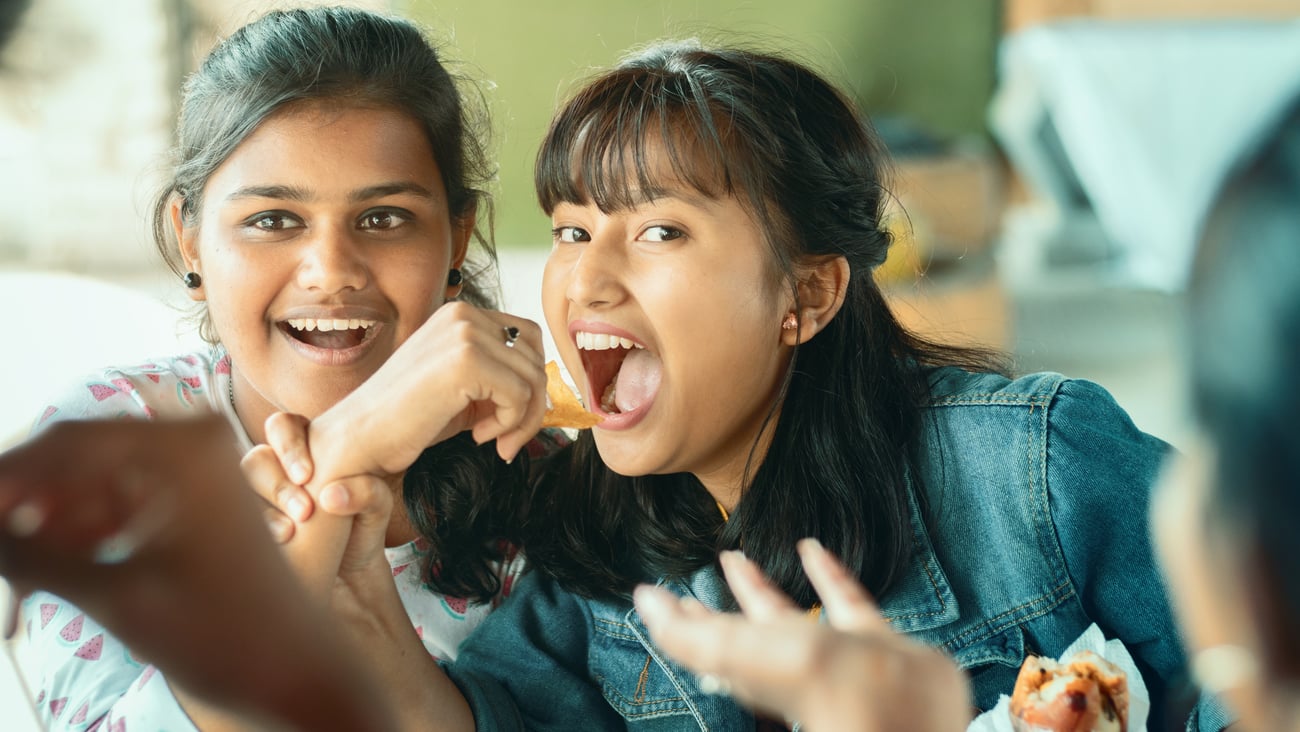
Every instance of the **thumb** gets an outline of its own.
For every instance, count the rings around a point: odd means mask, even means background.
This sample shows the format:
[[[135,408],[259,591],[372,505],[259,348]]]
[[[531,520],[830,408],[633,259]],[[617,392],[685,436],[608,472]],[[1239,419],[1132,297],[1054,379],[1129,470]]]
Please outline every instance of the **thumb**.
[[[352,529],[341,561],[340,574],[360,570],[376,560],[383,558],[383,550],[393,508],[393,489],[384,479],[369,475],[352,477],[327,486],[320,493],[321,506],[331,513],[354,516]]]

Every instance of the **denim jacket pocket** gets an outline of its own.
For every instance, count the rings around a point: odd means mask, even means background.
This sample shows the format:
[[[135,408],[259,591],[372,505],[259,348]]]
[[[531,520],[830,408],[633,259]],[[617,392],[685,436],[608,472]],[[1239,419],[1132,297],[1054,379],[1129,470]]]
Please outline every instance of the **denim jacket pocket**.
[[[669,717],[693,716],[687,699],[641,641],[631,627],[617,620],[597,616],[593,618],[594,626],[590,661],[593,677],[598,683],[607,702],[628,722],[641,729],[647,727],[636,723]]]

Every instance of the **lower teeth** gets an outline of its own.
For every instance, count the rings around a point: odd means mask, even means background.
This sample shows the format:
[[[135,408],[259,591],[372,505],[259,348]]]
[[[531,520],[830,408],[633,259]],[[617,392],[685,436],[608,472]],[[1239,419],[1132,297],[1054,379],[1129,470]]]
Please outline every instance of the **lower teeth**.
[[[615,402],[615,395],[616,389],[615,382],[611,382],[607,387],[602,396],[600,402],[601,409],[609,414],[618,414],[620,411]]]

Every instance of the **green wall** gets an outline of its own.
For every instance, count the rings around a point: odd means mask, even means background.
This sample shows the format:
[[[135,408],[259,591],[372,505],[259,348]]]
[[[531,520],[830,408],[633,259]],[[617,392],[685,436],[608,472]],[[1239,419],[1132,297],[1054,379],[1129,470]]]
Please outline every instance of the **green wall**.
[[[424,24],[450,44],[450,56],[465,63],[465,72],[486,81],[501,175],[497,199],[496,239],[500,246],[549,245],[549,223],[537,208],[531,182],[533,156],[552,111],[584,77],[615,62],[629,47],[666,37],[697,36],[707,41],[735,41],[794,53],[849,89],[869,113],[901,113],[943,137],[983,133],[984,110],[991,90],[999,12],[997,0],[742,0],[731,2],[672,0],[657,3],[628,0],[398,0],[395,10]]]

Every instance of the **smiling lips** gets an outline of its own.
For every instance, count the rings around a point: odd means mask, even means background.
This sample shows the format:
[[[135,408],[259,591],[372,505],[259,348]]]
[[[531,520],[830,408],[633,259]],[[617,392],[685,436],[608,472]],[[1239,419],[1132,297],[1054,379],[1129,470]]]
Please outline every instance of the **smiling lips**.
[[[607,415],[617,415],[635,412],[651,403],[658,390],[662,372],[660,360],[642,345],[628,338],[610,334],[579,331],[574,334],[575,344],[579,350],[593,396],[600,394],[597,410]]]
[[[338,319],[292,318],[281,322],[281,329],[292,338],[310,347],[326,350],[344,350],[361,346],[371,338],[376,330],[377,321],[365,319]]]

